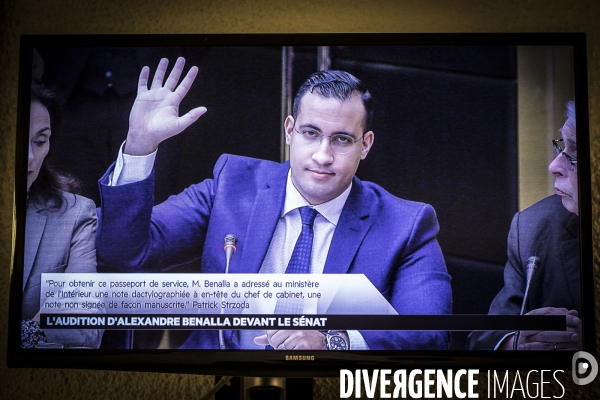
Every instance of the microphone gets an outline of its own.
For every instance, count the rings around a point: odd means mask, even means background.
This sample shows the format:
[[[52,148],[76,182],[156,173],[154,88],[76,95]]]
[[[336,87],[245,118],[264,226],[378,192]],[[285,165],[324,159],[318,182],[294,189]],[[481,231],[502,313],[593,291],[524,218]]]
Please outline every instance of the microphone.
[[[227,234],[224,239],[224,247],[226,262],[226,268],[225,273],[227,274],[229,271],[229,267],[231,259],[233,255],[236,250],[236,245],[238,240],[236,236],[232,234]]]
[[[527,303],[528,295],[531,281],[534,275],[541,266],[540,259],[536,256],[532,256],[528,258],[526,268],[526,286],[522,303],[519,315],[523,315],[526,303]],[[520,337],[520,331],[517,331],[515,338],[513,342],[513,350],[517,350],[518,346],[518,342]]]
[[[521,306],[520,315],[523,315],[528,296],[531,281],[533,276],[540,266],[540,260],[537,256],[532,256],[528,258],[526,268],[526,289],[525,289],[523,301]]]
[[[227,234],[224,239],[224,246],[223,248],[225,253],[226,265],[225,274],[228,274],[230,262],[233,255],[236,250],[236,245],[238,240],[236,236],[232,234]],[[223,330],[219,330],[219,340],[220,348],[223,350],[227,349],[224,338],[224,334]],[[221,308],[220,313],[221,315],[224,314],[224,310],[225,309]]]

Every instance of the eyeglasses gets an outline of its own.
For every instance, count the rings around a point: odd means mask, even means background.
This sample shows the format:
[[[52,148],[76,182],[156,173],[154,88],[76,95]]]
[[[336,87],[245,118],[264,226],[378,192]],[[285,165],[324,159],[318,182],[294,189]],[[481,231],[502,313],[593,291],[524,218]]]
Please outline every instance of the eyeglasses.
[[[564,139],[554,139],[556,140],[552,140],[552,143],[556,153],[556,157],[562,154],[566,157],[570,164],[570,170],[573,171],[577,164],[577,159],[571,156],[566,153],[564,148],[562,147],[561,147],[560,143],[564,143]]]
[[[364,132],[360,138],[356,139],[349,135],[345,134],[335,134],[330,136],[326,136],[314,130],[306,129],[299,132],[295,127],[294,129],[299,135],[299,141],[302,146],[311,149],[317,148],[321,143],[324,137],[330,141],[330,146],[333,152],[338,155],[345,154],[349,152],[355,143],[361,141],[364,136]]]

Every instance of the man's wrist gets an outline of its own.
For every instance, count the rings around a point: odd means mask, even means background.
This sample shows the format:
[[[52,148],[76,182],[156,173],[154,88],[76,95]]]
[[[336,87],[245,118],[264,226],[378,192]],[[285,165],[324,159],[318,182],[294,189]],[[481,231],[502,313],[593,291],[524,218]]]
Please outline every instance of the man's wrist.
[[[349,350],[350,347],[349,342],[348,334],[344,331],[335,331],[331,330],[322,332],[325,336],[325,347],[329,350]]]
[[[146,156],[156,151],[159,145],[151,143],[145,138],[138,140],[134,139],[138,136],[142,136],[134,134],[130,131],[127,137],[124,148],[124,153],[128,155],[137,156]]]

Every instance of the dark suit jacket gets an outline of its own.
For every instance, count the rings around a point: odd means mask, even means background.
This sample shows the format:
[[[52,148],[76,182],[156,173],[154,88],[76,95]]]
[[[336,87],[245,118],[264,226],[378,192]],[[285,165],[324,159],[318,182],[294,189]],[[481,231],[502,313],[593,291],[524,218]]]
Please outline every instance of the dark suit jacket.
[[[579,217],[565,209],[559,196],[554,195],[542,200],[514,216],[508,238],[508,260],[504,273],[504,286],[493,301],[488,314],[500,315],[507,314],[519,314],[526,284],[525,269],[528,257],[535,256],[539,257],[541,266],[531,280],[527,304],[524,312],[544,307],[556,307],[576,310],[581,314],[579,239]],[[498,341],[510,331],[483,331],[471,333],[469,337],[469,348],[477,350],[489,350],[494,349]]]
[[[242,157],[223,155],[214,167],[214,178],[190,187],[180,194],[153,208],[153,191],[152,176],[143,181],[115,187],[106,186],[107,174],[100,180],[102,205],[97,242],[99,269],[113,272],[115,267],[123,271],[161,271],[168,267],[201,257],[202,273],[224,273],[223,238],[233,232],[238,238],[237,251],[230,264],[230,273],[258,273],[271,241],[284,202],[286,181],[289,165]],[[344,207],[334,234],[324,268],[324,273],[363,273],[400,314],[447,314],[451,312],[451,296],[450,281],[436,237],[439,228],[434,210],[429,205],[402,200],[390,194],[377,185],[354,178],[352,190]],[[371,349],[446,349],[448,337],[447,332],[360,331]],[[192,334],[185,347],[202,348],[219,348],[216,332],[198,331]]]
[[[40,309],[40,289],[42,273],[96,273],[96,263],[95,238],[97,223],[95,204],[87,198],[69,193],[63,193],[65,203],[59,211],[47,211],[38,206],[30,204],[27,209],[26,219],[22,319],[32,319]],[[102,331],[95,330],[46,329],[45,333],[49,342],[61,343],[66,346],[78,346],[99,347]]]

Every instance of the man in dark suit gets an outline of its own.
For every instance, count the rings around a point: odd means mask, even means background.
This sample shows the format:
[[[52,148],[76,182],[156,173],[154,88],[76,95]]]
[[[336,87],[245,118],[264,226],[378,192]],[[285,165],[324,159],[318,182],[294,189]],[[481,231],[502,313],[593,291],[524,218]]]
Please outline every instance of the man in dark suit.
[[[557,155],[548,167],[555,179],[555,194],[514,215],[508,239],[508,260],[504,273],[504,286],[490,306],[489,314],[519,314],[526,285],[525,268],[531,255],[540,258],[540,266],[531,281],[525,312],[529,315],[567,315],[567,331],[520,331],[517,346],[514,342],[517,337],[516,332],[504,331],[483,331],[470,333],[469,342],[470,349],[483,350],[513,350],[515,346],[519,350],[577,350],[582,348],[581,323],[579,316],[581,308],[580,283],[579,234],[575,104],[572,100],[567,105],[566,121],[560,131],[561,138],[552,142]]]
[[[399,314],[448,314],[451,308],[450,281],[436,237],[439,227],[432,206],[396,198],[375,184],[361,181],[354,176],[360,162],[368,155],[375,136],[369,129],[372,116],[372,100],[364,84],[350,74],[339,71],[327,71],[314,74],[301,87],[294,101],[293,112],[285,121],[286,142],[290,147],[290,161],[282,164],[236,156],[222,156],[215,166],[214,176],[153,207],[152,157],[161,142],[185,129],[207,111],[201,106],[180,117],[176,107],[189,89],[197,73],[194,66],[177,86],[185,62],[180,58],[163,86],[167,60],[161,61],[151,86],[147,88],[149,70],[145,67],[141,72],[137,98],[132,110],[127,141],[117,162],[100,181],[102,204],[97,249],[100,269],[118,268],[124,271],[159,271],[200,257],[204,273],[225,273],[222,245],[224,236],[234,232],[239,239],[237,253],[230,265],[230,273],[283,273],[296,263],[298,244],[310,230],[308,265],[305,273],[363,273]],[[252,340],[234,338],[230,330],[220,342],[216,331],[194,331],[183,348],[263,348],[268,345],[278,349],[330,349],[329,335],[316,331],[268,331]],[[342,349],[446,349],[448,332],[368,331],[335,332]]]

